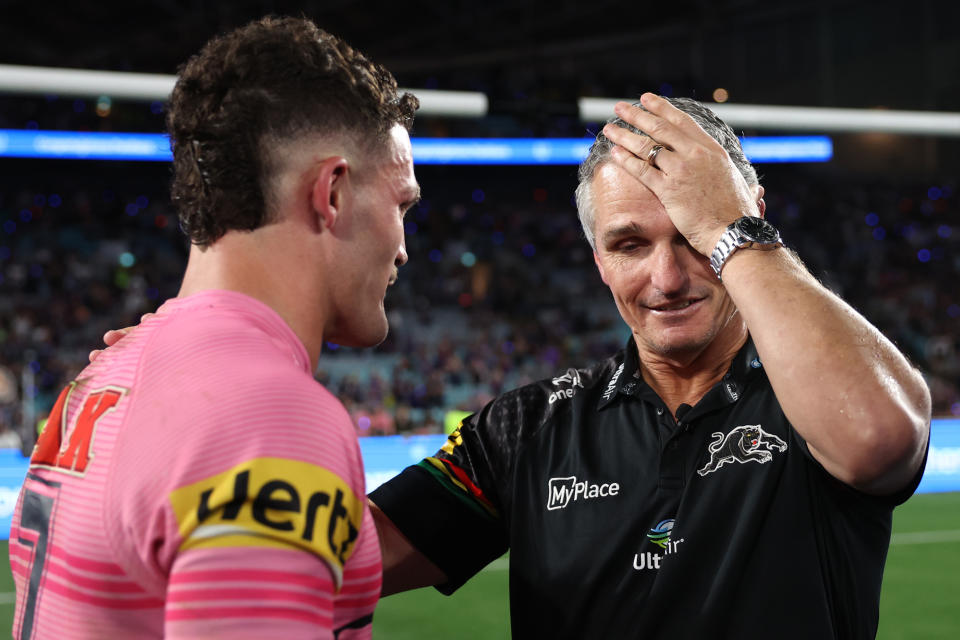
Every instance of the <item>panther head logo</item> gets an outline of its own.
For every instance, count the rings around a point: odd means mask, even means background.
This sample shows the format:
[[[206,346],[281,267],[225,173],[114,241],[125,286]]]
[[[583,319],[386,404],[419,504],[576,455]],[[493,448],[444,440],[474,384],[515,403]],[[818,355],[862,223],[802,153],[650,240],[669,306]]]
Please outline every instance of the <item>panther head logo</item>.
[[[780,438],[763,430],[760,425],[743,425],[735,428],[725,435],[721,432],[714,432],[711,436],[715,439],[708,447],[710,454],[710,458],[706,465],[697,471],[700,476],[704,476],[717,470],[725,464],[734,462],[745,463],[752,461],[761,464],[765,464],[773,459],[773,451],[783,452],[787,450],[787,443]]]

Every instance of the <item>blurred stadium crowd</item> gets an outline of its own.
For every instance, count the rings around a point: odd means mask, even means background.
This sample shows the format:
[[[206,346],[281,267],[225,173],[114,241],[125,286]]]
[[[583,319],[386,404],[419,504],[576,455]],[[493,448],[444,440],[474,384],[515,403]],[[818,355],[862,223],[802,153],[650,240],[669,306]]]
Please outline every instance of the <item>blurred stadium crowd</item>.
[[[406,217],[409,262],[386,298],[392,327],[387,341],[374,350],[353,350],[328,344],[316,376],[349,407],[361,435],[438,432],[449,409],[474,411],[494,395],[531,380],[554,376],[614,353],[629,335],[596,271],[572,204],[576,167],[422,167],[417,168],[425,199]],[[167,194],[169,169],[166,164],[1,159],[0,164],[0,444],[22,440],[31,447],[37,423],[45,417],[63,385],[78,373],[106,330],[129,325],[177,292],[187,250]],[[960,292],[960,220],[956,179],[876,181],[800,165],[761,165],[769,218],[817,275],[871,320],[924,371],[933,393],[935,415],[960,415]],[[77,100],[72,111],[33,102],[28,113],[14,113],[20,102],[11,101],[0,126],[61,129],[96,129],[101,117],[89,103]],[[119,131],[143,126],[110,118]],[[159,119],[163,104],[150,105],[151,117]]]

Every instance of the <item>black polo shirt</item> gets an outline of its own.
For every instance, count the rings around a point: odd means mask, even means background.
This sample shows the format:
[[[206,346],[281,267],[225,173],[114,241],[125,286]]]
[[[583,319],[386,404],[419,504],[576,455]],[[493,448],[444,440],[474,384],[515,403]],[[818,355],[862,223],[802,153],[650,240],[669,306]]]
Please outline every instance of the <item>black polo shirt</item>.
[[[892,508],[911,495],[921,475],[900,494],[880,499],[862,494],[835,480],[811,457],[804,441],[786,420],[750,340],[737,354],[727,375],[696,404],[675,418],[639,374],[636,350],[632,339],[625,350],[609,360],[505,393],[467,419],[442,450],[374,491],[370,496],[414,545],[444,571],[450,580],[438,589],[450,594],[488,563],[510,549],[510,594],[513,638],[747,638],[875,638],[882,573],[889,542]]]

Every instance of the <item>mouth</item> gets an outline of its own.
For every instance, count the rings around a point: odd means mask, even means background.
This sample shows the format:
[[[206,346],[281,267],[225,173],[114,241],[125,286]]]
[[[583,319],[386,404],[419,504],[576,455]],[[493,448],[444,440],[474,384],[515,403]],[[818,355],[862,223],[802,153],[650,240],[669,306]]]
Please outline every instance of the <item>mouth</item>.
[[[646,305],[649,310],[659,314],[674,314],[678,315],[690,309],[698,306],[705,298],[686,298],[686,299],[667,302],[657,305]]]

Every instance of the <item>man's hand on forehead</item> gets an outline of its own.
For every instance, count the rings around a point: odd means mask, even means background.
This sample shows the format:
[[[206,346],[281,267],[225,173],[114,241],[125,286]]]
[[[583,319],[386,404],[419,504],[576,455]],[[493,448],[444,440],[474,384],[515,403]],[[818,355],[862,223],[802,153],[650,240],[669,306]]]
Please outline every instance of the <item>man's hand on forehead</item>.
[[[649,135],[643,136],[610,123],[603,128],[604,135],[616,145],[611,152],[612,159],[651,190],[663,204],[673,223],[695,249],[708,257],[720,236],[730,222],[744,215],[757,215],[756,197],[722,146],[708,134],[688,115],[659,96],[647,93],[640,98],[645,110],[624,102],[617,103],[615,110],[619,117]],[[663,147],[654,152],[656,146]]]

